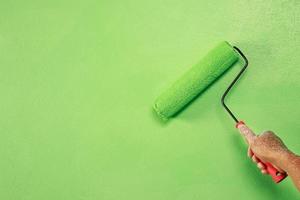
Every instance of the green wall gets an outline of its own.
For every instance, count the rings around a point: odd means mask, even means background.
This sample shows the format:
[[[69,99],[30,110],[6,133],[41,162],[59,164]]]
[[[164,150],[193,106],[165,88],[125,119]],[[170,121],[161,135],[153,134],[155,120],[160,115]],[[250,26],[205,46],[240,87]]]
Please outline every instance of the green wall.
[[[300,100],[300,1],[296,0],[259,0],[225,0],[221,1],[213,0],[118,0],[97,0],[73,1],[69,0],[23,1],[1,1],[0,15],[0,199],[7,200],[184,200],[204,199],[215,200],[223,199],[264,200],[283,199],[290,200],[300,198],[290,179],[275,185],[268,176],[263,176],[246,155],[246,145],[235,129],[233,122],[221,106],[220,97],[226,87],[242,66],[237,64],[185,110],[168,123],[161,123],[151,109],[154,99],[167,87],[217,43],[226,40],[242,49],[250,61],[249,69],[228,98],[228,103],[239,117],[243,119],[257,132],[270,129],[276,132],[294,152],[300,153]]]

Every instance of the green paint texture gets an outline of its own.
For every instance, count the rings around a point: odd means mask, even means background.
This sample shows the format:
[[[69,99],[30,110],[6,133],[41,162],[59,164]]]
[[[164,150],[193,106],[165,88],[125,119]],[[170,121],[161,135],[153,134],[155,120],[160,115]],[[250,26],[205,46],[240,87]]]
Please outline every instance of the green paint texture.
[[[153,108],[162,119],[168,119],[176,114],[185,107],[193,100],[198,96],[220,76],[239,59],[238,55],[229,43],[224,41],[219,44],[215,47],[203,58],[183,75],[169,88],[160,95],[155,102]]]
[[[141,0],[97,0],[73,1],[69,0],[17,1],[2,1],[0,8],[0,167],[0,200],[119,200],[123,199],[138,200],[194,200],[198,199],[223,200],[241,199],[250,200],[299,199],[299,194],[289,178],[276,186],[268,176],[263,176],[246,155],[247,147],[235,128],[232,120],[221,106],[220,99],[223,92],[242,67],[242,61],[238,62],[223,75],[182,112],[167,123],[160,123],[151,106],[161,92],[167,89],[171,83],[183,74],[221,41],[225,40],[240,48],[249,59],[249,67],[239,82],[226,99],[228,106],[258,134],[269,129],[277,133],[293,151],[300,154],[300,100],[300,56],[300,0],[276,0],[272,1],[252,0],[184,0],[149,1]]]

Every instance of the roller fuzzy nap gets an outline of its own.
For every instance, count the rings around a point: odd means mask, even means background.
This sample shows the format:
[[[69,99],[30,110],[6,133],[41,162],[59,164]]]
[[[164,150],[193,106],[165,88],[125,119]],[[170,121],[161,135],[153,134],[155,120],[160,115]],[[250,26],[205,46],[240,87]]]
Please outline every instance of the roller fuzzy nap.
[[[213,49],[201,60],[189,70],[170,87],[157,98],[154,104],[154,109],[160,117],[164,119],[168,119],[173,116],[177,113],[189,103],[194,99],[210,85],[229,68],[238,60],[238,54],[234,50],[232,46],[227,42],[222,42]]]

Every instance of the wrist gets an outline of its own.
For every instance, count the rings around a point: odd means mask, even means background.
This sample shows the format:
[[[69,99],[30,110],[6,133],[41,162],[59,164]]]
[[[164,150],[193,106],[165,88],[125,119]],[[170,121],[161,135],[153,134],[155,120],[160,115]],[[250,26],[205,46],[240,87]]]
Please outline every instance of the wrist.
[[[284,149],[276,153],[276,155],[274,155],[273,161],[272,163],[281,169],[285,171],[289,170],[288,169],[288,165],[289,161],[294,155],[292,152],[287,149]]]
[[[274,164],[282,169],[288,173],[292,169],[294,165],[300,162],[300,157],[295,154],[292,152],[288,150],[283,152],[282,152],[278,159],[277,160],[276,164],[275,162]]]

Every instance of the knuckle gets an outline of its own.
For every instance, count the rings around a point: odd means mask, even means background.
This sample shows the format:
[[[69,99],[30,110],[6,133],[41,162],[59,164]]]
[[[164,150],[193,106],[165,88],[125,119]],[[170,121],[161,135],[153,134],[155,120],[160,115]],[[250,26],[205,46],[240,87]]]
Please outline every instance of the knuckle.
[[[274,132],[269,130],[268,131],[264,131],[262,135],[271,136],[269,135],[274,135]]]

